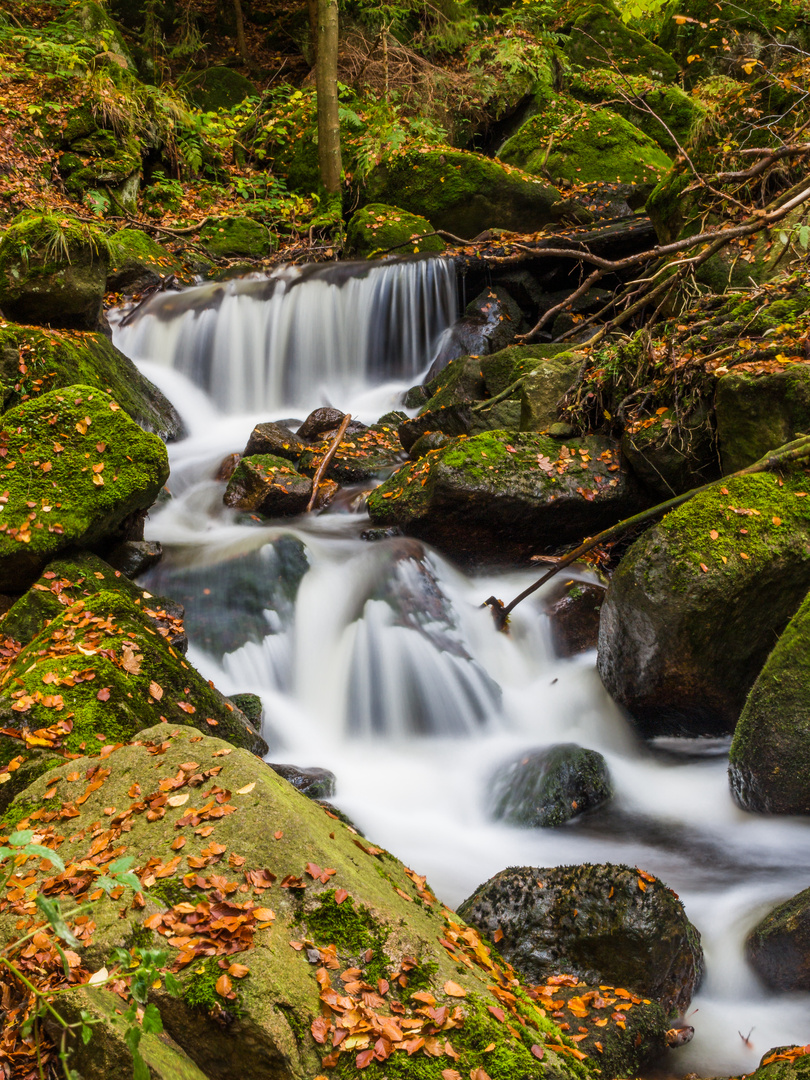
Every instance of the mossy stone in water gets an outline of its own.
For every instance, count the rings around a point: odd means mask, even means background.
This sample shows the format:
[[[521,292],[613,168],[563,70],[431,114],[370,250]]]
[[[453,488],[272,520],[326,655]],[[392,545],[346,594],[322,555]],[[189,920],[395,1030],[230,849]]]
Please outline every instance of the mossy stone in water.
[[[180,437],[184,431],[182,421],[174,408],[159,389],[144,376],[129,359],[116,349],[107,336],[101,333],[57,331],[0,322],[0,392],[3,412],[56,389],[76,385],[95,387],[108,393],[139,426],[167,441]]]
[[[368,176],[363,202],[393,204],[429,220],[434,229],[442,229],[464,238],[472,238],[486,229],[497,228],[509,229],[525,233],[557,220],[570,208],[561,202],[559,191],[547,182],[530,177],[519,170],[473,153],[448,148],[406,154],[379,166]]]
[[[619,985],[658,1002],[667,1013],[684,1013],[703,976],[703,957],[699,933],[688,920],[680,900],[659,879],[624,865],[589,865],[548,868],[508,868],[479,887],[457,910],[461,916],[491,938],[497,928],[503,932],[495,947],[523,977],[536,983],[560,972],[575,975],[589,983]]]
[[[776,475],[764,473],[726,480],[671,512],[632,545],[614,574],[601,610],[598,667],[603,683],[616,701],[626,707],[642,735],[717,735],[733,732],[749,691],[777,638],[799,607],[810,585],[810,507],[806,498],[807,477],[801,472]]]
[[[775,908],[748,934],[745,944],[746,958],[769,989],[779,992],[807,992],[810,988],[810,889],[806,889]]]
[[[560,94],[543,111],[530,118],[500,151],[500,158],[534,175],[549,175],[555,181],[565,180],[575,183],[606,181],[654,186],[670,171],[671,161],[659,145],[632,123],[607,108],[592,109]]]
[[[256,511],[269,516],[293,515],[303,512],[308,504],[312,488],[312,481],[298,472],[286,459],[270,454],[260,454],[242,459],[232,474],[223,497],[226,506],[245,511]]]
[[[524,754],[498,768],[492,778],[488,798],[492,816],[513,825],[538,828],[557,827],[607,802],[612,797],[612,787],[606,764],[601,754],[569,743]]]
[[[445,250],[446,244],[439,236],[433,235],[433,227],[426,218],[401,210],[395,206],[378,203],[367,205],[356,211],[349,222],[346,237],[346,255],[360,258],[374,258],[389,252],[399,256],[416,252],[439,253]]]
[[[149,508],[169,475],[166,447],[157,436],[143,432],[108,394],[91,387],[76,385],[47,393],[5,412],[0,437],[5,454],[3,512],[0,524],[0,591],[21,591],[57,553],[71,546],[89,546],[114,537],[130,514]]]
[[[810,598],[806,598],[781,635],[756,679],[747,698],[734,734],[729,757],[729,774],[733,796],[740,806],[754,812],[784,814],[810,814],[810,647]]]

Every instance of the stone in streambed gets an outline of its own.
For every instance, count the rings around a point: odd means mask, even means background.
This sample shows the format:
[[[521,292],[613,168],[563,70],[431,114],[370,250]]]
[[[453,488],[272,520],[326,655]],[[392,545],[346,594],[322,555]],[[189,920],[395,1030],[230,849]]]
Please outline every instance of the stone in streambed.
[[[591,582],[577,581],[563,587],[562,594],[557,593],[548,608],[548,612],[554,649],[559,657],[569,657],[597,647],[598,641],[600,612],[606,591],[605,587]]]
[[[612,797],[612,786],[606,764],[601,754],[569,743],[523,754],[498,768],[492,778],[488,798],[492,818],[514,825],[537,828],[556,827],[602,805]]]
[[[346,255],[355,258],[377,258],[389,252],[400,256],[414,252],[441,253],[446,247],[445,241],[436,235],[430,222],[418,215],[412,214],[390,205],[377,203],[367,205],[356,211],[349,222],[346,235]]]
[[[158,947],[168,950],[167,968],[176,971],[183,993],[172,999],[160,987],[153,991],[167,1035],[209,1080],[229,1080],[236,1053],[244,1076],[313,1077],[336,1062],[338,1073],[355,1074],[359,1045],[334,1044],[339,1018],[322,1010],[326,999],[353,1007],[372,1024],[386,1024],[394,1045],[386,1062],[367,1064],[369,1080],[417,1073],[424,1080],[439,1080],[450,1060],[464,1077],[479,1069],[505,1077],[553,1076],[557,1080],[581,1080],[588,1075],[561,1031],[541,1006],[522,993],[496,953],[489,959],[478,935],[440,905],[419,877],[298,792],[255,756],[187,728],[158,724],[103,758],[84,757],[67,763],[34,783],[5,815],[11,826],[36,828],[45,844],[55,832],[66,837],[58,849],[66,864],[106,867],[112,856],[130,857],[145,884],[145,908],[140,912],[126,895],[116,900],[103,897],[93,905],[93,967],[111,963],[115,947]],[[104,1027],[94,1030],[95,1053],[75,1047],[85,1080],[110,1080],[97,1059],[108,1038]],[[502,1004],[492,987],[518,994],[510,1025],[497,1020]],[[94,875],[80,871],[70,884],[74,891],[93,886]],[[108,847],[102,851],[94,833],[100,820],[110,832]],[[462,967],[439,942],[450,940],[470,964]],[[96,781],[79,785],[67,780],[76,771],[82,778],[95,766]],[[242,967],[223,984],[219,960]],[[13,918],[0,925],[1,946],[15,933]],[[150,806],[168,783],[173,793],[156,811]],[[423,1014],[425,992],[436,998],[436,1015]],[[223,896],[223,876],[246,887]],[[204,795],[210,786],[230,797],[220,802]],[[54,873],[34,868],[35,887]],[[186,843],[176,856],[170,848],[180,836]],[[58,796],[45,803],[42,797],[55,786]],[[320,964],[322,949],[335,960]],[[542,1051],[542,1065],[530,1047]]]
[[[563,444],[539,434],[495,431],[456,440],[450,445],[404,467],[369,495],[368,508],[373,525],[396,526],[457,558],[503,560],[519,558],[576,541],[636,512],[643,504],[634,480],[621,467],[616,445],[602,437],[590,436]]]
[[[35,578],[47,562],[61,551],[73,546],[86,547],[122,537],[126,521],[151,505],[168,477],[169,469],[165,446],[160,439],[141,430],[109,395],[95,388],[77,385],[49,392],[4,413],[0,435],[5,467],[0,496],[4,508],[0,522],[0,590],[18,592]]]
[[[294,765],[268,762],[269,766],[280,776],[286,780],[301,793],[314,800],[328,800],[334,796],[336,789],[336,776],[330,770],[318,767],[304,768]]]
[[[269,422],[256,425],[252,431],[241,457],[247,457],[269,454],[295,462],[306,447],[303,441],[282,424]]]
[[[810,586],[810,507],[804,495],[808,478],[802,472],[777,475],[764,473],[727,480],[669,513],[631,546],[612,578],[601,612],[597,667],[607,690],[630,714],[642,735],[716,735],[733,732],[746,698],[776,639],[798,608]]]
[[[298,472],[286,459],[268,453],[241,459],[230,478],[223,499],[225,505],[238,510],[258,512],[268,516],[289,516],[302,513],[306,510],[312,491],[312,481]]]
[[[562,971],[590,983],[619,985],[658,1002],[667,1014],[685,1012],[703,974],[703,956],[698,931],[689,923],[679,899],[659,879],[635,869],[611,863],[550,868],[508,868],[479,887],[458,909],[459,914],[491,939],[497,930],[503,932],[495,947],[522,976],[535,984]]]
[[[810,652],[808,640],[810,633],[810,598],[805,598],[800,607],[780,636],[751,689],[735,730],[729,756],[729,772],[732,794],[740,807],[753,812],[783,814],[810,814]]]
[[[747,936],[745,945],[746,957],[760,978],[769,989],[779,992],[807,992],[810,988],[810,888],[774,908]]]
[[[325,478],[343,485],[359,483],[372,479],[382,472],[389,472],[403,460],[403,454],[397,427],[386,424],[377,424],[367,427],[360,426],[353,433],[351,423],[340,442],[326,469]],[[313,476],[332,444],[337,431],[326,431],[320,437],[323,441],[305,450],[299,458],[298,467],[301,472]]]

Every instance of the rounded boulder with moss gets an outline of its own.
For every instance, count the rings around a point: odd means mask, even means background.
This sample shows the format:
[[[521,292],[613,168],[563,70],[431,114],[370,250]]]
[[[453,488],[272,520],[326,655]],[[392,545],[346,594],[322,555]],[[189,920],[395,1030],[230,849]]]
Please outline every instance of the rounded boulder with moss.
[[[261,259],[273,253],[277,245],[277,239],[262,223],[243,216],[215,218],[204,225],[200,231],[200,244],[215,258],[238,258]]]
[[[425,218],[381,203],[367,205],[356,211],[349,222],[346,239],[346,254],[353,257],[374,258],[386,254],[404,255],[414,253],[440,253],[447,247],[442,239],[436,235],[430,222]]]

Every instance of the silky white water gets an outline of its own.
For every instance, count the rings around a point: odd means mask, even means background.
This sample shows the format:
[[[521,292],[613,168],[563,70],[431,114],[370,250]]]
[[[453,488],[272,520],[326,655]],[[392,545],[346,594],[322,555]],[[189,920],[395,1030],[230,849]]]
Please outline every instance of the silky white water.
[[[189,436],[170,448],[172,500],[150,515],[147,537],[162,541],[167,554],[147,583],[186,603],[192,662],[225,693],[254,692],[262,697],[270,760],[330,768],[337,776],[336,802],[368,836],[424,875],[442,900],[454,907],[488,877],[507,866],[626,862],[658,875],[681,896],[688,916],[702,933],[708,973],[687,1017],[697,1030],[693,1043],[672,1053],[665,1067],[676,1074],[727,1075],[752,1071],[769,1047],[810,1040],[809,995],[773,995],[761,988],[742,957],[744,936],[770,907],[809,885],[810,829],[805,819],[773,819],[744,814],[731,801],[722,745],[675,752],[644,746],[600,685],[593,654],[560,661],[553,653],[542,591],[515,610],[510,636],[499,634],[481,600],[493,593],[508,601],[530,582],[532,574],[466,576],[433,551],[403,538],[366,542],[359,535],[368,522],[361,513],[331,512],[305,519],[248,524],[222,505],[223,484],[212,479],[224,456],[242,449],[255,422],[297,416],[328,402],[369,423],[398,404],[401,392],[427,363],[452,309],[435,303],[437,275],[422,262],[421,279],[435,300],[411,290],[407,303],[421,321],[421,344],[400,353],[400,378],[375,366],[374,346],[338,360],[345,338],[330,351],[328,335],[356,302],[356,317],[384,320],[395,277],[375,284],[377,300],[334,294],[346,285],[299,283],[299,305],[311,322],[323,315],[318,371],[309,372],[302,353],[273,353],[269,299],[255,298],[209,310],[202,294],[197,314],[234,348],[218,352],[216,380],[201,377],[193,349],[207,347],[184,312],[161,320],[151,314],[116,333],[117,342],[167,394],[183,417]],[[561,742],[575,742],[604,754],[617,792],[610,807],[558,830],[524,830],[493,823],[486,814],[486,789],[494,766],[523,751]],[[283,386],[273,365],[291,365],[289,396],[250,397],[251,369],[261,370],[265,385]],[[265,326],[250,349],[236,328],[242,323]],[[357,327],[351,332],[368,343],[381,327]],[[240,390],[222,386],[229,369]]]

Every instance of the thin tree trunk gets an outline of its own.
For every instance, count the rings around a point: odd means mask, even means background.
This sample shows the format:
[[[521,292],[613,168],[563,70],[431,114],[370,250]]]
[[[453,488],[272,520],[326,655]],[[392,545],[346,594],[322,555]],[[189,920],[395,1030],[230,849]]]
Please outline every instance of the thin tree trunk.
[[[319,164],[322,184],[328,195],[336,194],[340,189],[342,167],[338,107],[337,83],[338,27],[338,11],[337,0],[318,0],[318,38],[316,80],[317,96]]]
[[[311,53],[311,65],[316,67],[318,52],[318,0],[308,0],[309,32],[309,41]]]
[[[237,40],[237,44],[240,57],[245,64],[250,68],[252,64],[249,56],[245,37],[244,20],[241,4],[241,0],[233,0],[233,4],[235,15]]]

